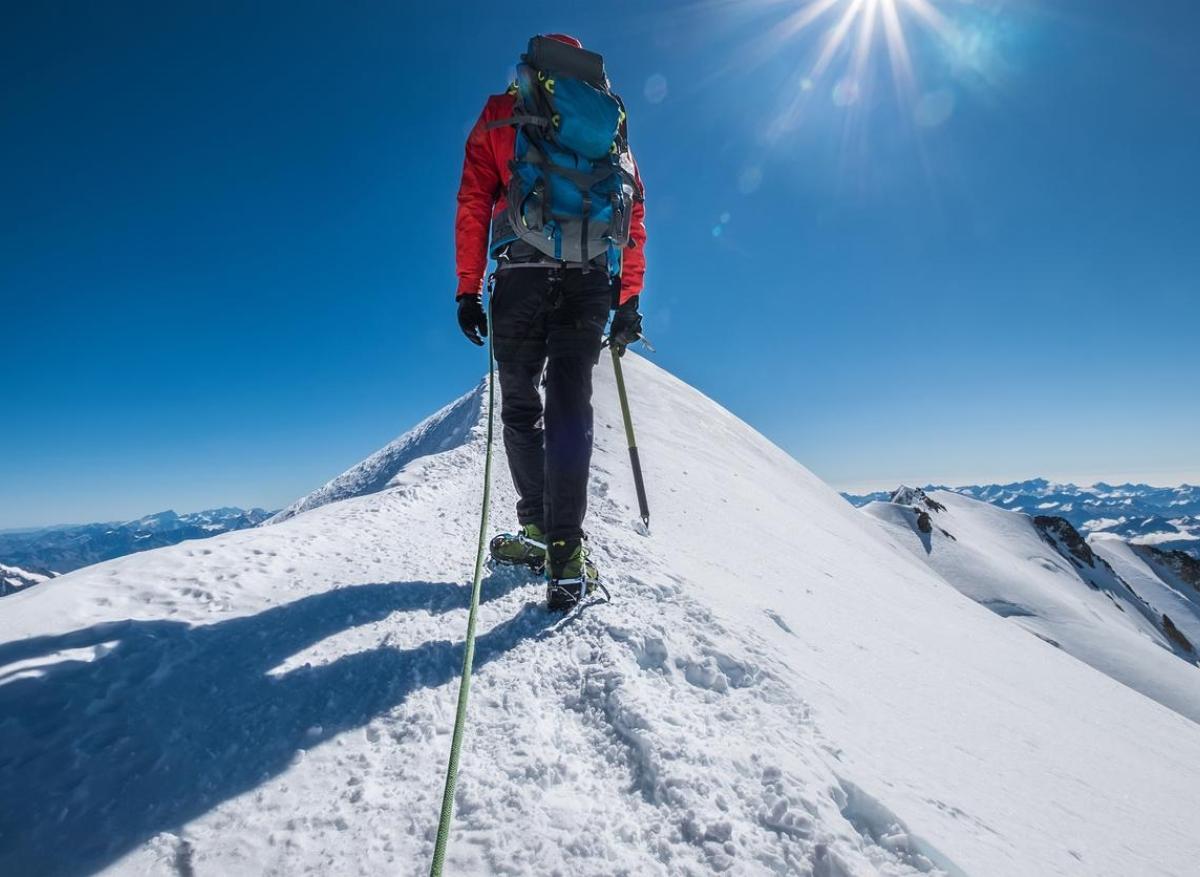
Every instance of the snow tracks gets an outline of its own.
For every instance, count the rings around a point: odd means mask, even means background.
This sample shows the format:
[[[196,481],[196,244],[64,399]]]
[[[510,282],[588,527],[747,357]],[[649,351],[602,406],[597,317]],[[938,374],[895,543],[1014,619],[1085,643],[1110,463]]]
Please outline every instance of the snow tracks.
[[[784,671],[755,632],[729,630],[707,610],[690,600],[682,583],[640,549],[638,534],[614,538],[596,549],[603,570],[638,570],[609,576],[613,604],[593,603],[515,647],[504,660],[484,664],[475,683],[448,868],[453,873],[540,874],[794,874],[826,877],[942,873],[898,820],[837,774],[837,751],[823,741],[804,703],[783,680]],[[519,602],[540,596],[540,582],[489,605],[494,612],[506,604],[520,616]],[[432,849],[433,795],[415,821],[428,826],[418,850]]]

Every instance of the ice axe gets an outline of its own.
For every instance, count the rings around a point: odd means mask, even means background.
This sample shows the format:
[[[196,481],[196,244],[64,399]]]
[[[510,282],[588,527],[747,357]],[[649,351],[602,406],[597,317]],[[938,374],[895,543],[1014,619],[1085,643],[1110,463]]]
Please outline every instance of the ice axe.
[[[621,363],[622,348],[618,345],[609,343],[614,369],[631,464],[633,472],[641,519],[648,530],[650,517],[644,483],[626,390]],[[642,342],[652,351],[643,337]]]

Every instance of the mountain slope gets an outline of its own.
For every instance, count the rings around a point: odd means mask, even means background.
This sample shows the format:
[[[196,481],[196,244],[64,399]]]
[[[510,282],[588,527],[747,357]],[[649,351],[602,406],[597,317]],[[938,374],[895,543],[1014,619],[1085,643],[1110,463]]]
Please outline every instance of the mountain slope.
[[[641,359],[625,358],[653,513],[653,533],[640,534],[615,393],[609,370],[598,369],[596,447],[589,530],[615,599],[562,620],[539,607],[544,585],[511,571],[485,581],[478,656],[447,874],[556,874],[1069,875],[1188,874],[1200,853],[1189,810],[1200,782],[1200,727],[1048,646],[961,595],[789,457],[710,400]],[[465,429],[402,442],[407,461],[322,504],[270,526],[111,561],[6,600],[0,680],[0,873],[85,874],[105,865],[117,874],[423,873],[427,870],[453,713],[482,475],[481,407]],[[494,517],[502,525],[514,498],[498,443]]]
[[[928,493],[905,488],[897,492],[893,502],[869,504],[862,510],[958,590],[1016,625],[1189,718],[1200,723],[1200,672],[1193,647],[1174,640],[1164,629],[1160,611],[1095,555],[1070,524],[1061,518],[1043,517],[1032,518],[948,491]]]
[[[1092,534],[1087,542],[1138,594],[1143,596],[1195,649],[1200,649],[1200,562],[1183,553],[1172,555],[1154,547],[1131,545],[1118,537],[1105,534]]]
[[[340,500],[375,493],[397,483],[393,480],[399,476],[414,484],[423,478],[419,466],[410,471],[408,467],[423,458],[461,445],[468,440],[484,411],[486,381],[474,389],[429,417],[414,428],[341,475],[277,513],[268,523],[279,523],[306,511]]]

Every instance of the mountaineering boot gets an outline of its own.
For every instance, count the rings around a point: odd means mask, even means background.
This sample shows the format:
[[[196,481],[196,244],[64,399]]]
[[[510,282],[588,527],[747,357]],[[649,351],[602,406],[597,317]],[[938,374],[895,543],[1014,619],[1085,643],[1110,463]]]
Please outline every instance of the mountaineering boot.
[[[595,564],[588,559],[588,552],[580,539],[557,540],[550,544],[548,551],[548,577],[547,598],[548,608],[552,610],[571,608],[599,586],[599,574]]]
[[[540,527],[535,524],[524,524],[516,534],[504,533],[495,536],[490,542],[490,552],[492,559],[498,563],[508,565],[523,565],[539,573],[545,568],[546,552],[545,536]]]

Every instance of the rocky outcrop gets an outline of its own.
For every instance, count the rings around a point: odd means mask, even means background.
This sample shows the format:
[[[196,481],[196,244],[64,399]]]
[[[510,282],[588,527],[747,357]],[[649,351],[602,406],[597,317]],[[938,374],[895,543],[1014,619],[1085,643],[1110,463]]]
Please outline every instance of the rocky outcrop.
[[[1085,565],[1090,568],[1095,568],[1097,559],[1091,548],[1071,523],[1063,517],[1040,515],[1033,518],[1033,522],[1043,536],[1065,557],[1080,568]]]
[[[1183,633],[1179,630],[1171,619],[1164,613],[1162,616],[1162,628],[1166,636],[1179,647],[1189,654],[1195,654],[1195,649],[1192,644]]]
[[[937,513],[946,511],[946,506],[929,497],[922,488],[913,488],[902,485],[891,493],[888,501],[894,504],[909,507],[915,514],[915,524],[918,531],[924,536],[930,536],[935,528],[931,513]],[[939,531],[947,538],[956,541],[955,537],[943,528],[938,527]],[[926,538],[926,547],[928,551],[931,544]]]
[[[915,508],[923,507],[931,511],[938,512],[945,511],[946,507],[931,498],[920,488],[913,488],[903,485],[892,493],[889,501],[896,504],[911,506]]]

